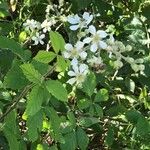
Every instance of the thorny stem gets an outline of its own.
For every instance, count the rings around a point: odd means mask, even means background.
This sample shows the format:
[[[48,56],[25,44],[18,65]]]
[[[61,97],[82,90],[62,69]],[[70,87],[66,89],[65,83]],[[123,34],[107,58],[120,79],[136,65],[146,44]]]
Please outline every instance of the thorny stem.
[[[33,84],[28,85],[24,88],[20,94],[13,98],[15,99],[11,100],[13,101],[12,105],[10,105],[10,106],[6,111],[0,118],[0,122],[3,121],[3,120],[11,111],[15,109],[20,100],[21,99],[26,96],[26,95],[29,91],[35,84],[31,83]],[[50,69],[44,76],[43,74],[43,78],[46,79],[46,77],[53,73],[54,70],[56,66],[56,64],[53,64],[55,65],[51,68]]]
[[[19,96],[17,96],[13,99],[13,103],[6,111],[0,118],[0,122],[14,109],[15,109],[16,106],[20,100],[20,99],[24,97],[33,86],[33,84],[29,85],[27,85],[22,91]]]

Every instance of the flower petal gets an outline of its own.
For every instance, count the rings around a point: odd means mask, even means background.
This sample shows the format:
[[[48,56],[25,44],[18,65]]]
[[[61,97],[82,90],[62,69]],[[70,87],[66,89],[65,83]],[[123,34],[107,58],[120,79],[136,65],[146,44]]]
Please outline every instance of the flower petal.
[[[41,40],[39,41],[42,46],[43,44],[45,43]]]
[[[90,43],[92,40],[92,38],[88,37],[84,39],[83,42],[86,43]]]
[[[90,15],[86,23],[87,23],[87,26],[93,19],[93,15]]]
[[[72,78],[68,80],[67,83],[71,84],[71,85],[75,83],[76,82],[76,78]]]
[[[84,12],[83,15],[83,19],[88,20],[89,16],[90,16],[88,12]]]
[[[92,25],[88,27],[90,28],[88,29],[90,33],[94,35],[95,33],[96,35],[96,28]]]
[[[69,51],[70,51],[74,48],[73,47],[70,43],[66,43],[68,44],[65,44],[65,49]]]
[[[84,44],[83,42],[79,41],[78,41],[75,46],[78,50],[81,50],[83,48]]]
[[[98,48],[97,44],[95,43],[91,45],[90,49],[92,52],[96,52]]]
[[[69,71],[68,74],[70,76],[76,76],[75,72],[71,71]]]
[[[72,55],[71,54],[67,52],[63,52],[63,53],[64,58],[68,58]]]
[[[40,36],[41,39],[45,38],[45,34],[43,34],[41,35]]]
[[[106,49],[107,48],[107,44],[105,42],[101,41],[99,41],[99,45],[102,49]]]
[[[68,16],[68,18],[67,19],[70,24],[75,24],[79,23],[81,18],[77,15],[73,16]]]
[[[79,71],[78,64],[75,64],[75,62],[72,66],[73,69],[76,74],[80,72]]]
[[[98,29],[97,34],[99,34],[101,38],[105,38],[107,35],[107,33],[106,32],[102,30],[99,30]]]
[[[74,31],[78,29],[79,27],[79,25],[73,25],[69,27],[71,28],[70,29]]]
[[[83,51],[78,55],[82,58],[81,59],[85,60],[87,56],[87,53],[84,51]]]
[[[79,67],[79,71],[80,73],[84,73],[86,71],[87,73],[88,67],[86,64],[81,64]]]

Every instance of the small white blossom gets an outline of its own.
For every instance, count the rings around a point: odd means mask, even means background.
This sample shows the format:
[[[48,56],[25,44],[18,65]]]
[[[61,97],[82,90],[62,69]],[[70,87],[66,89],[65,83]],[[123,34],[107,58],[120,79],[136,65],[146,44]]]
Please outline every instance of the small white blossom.
[[[23,23],[23,25],[25,28],[25,30],[29,31],[27,30],[31,30],[32,31],[36,29],[36,28],[39,29],[40,27],[40,23],[32,19],[32,20],[27,19],[25,23]]]
[[[121,68],[123,65],[122,61],[121,60],[118,60],[114,61],[114,67],[117,69]]]
[[[107,44],[103,41],[102,42],[103,38],[104,38],[108,35],[107,34],[105,31],[101,30],[96,31],[96,29],[92,24],[89,28],[89,32],[92,34],[91,37],[88,37],[83,40],[84,43],[91,43],[92,41],[92,44],[90,48],[90,49],[92,52],[96,52],[98,48],[105,49],[107,48]]]
[[[37,32],[35,36],[32,37],[33,42],[34,40],[34,45],[38,45],[39,43],[43,45],[44,44],[43,40],[45,37],[44,33],[43,35],[42,33],[41,35]]]
[[[145,68],[146,67],[142,64],[139,65],[134,63],[135,64],[131,64],[132,69],[136,72],[141,71],[143,71]]]
[[[87,25],[89,25],[93,18],[93,15],[91,15],[87,12],[84,12],[83,16],[82,14],[82,18],[77,15],[78,14],[71,16],[68,17],[68,22],[73,25],[70,26],[70,29],[74,31],[80,28],[81,29],[87,27]]]
[[[93,56],[92,58],[87,61],[91,66],[95,65],[99,65],[103,63],[102,58],[101,57],[97,57]]]
[[[43,32],[46,33],[46,32],[51,30],[52,22],[51,22],[46,19],[46,21],[45,19],[41,25],[42,29],[43,27]]]
[[[67,22],[67,17],[65,15],[61,15],[60,18],[61,21],[63,22]]]
[[[84,82],[85,79],[88,72],[88,66],[85,64],[79,64],[75,62],[76,63],[72,63],[72,68],[73,70],[68,72],[68,75],[72,77],[72,78],[67,81],[67,83],[71,84],[71,85],[75,83],[78,85],[79,85]]]
[[[65,58],[73,58],[71,59],[76,58],[78,58],[79,57],[84,60],[87,56],[87,54],[84,50],[83,52],[84,43],[80,41],[78,41],[73,48],[72,44],[68,43],[65,45],[66,52],[65,50],[63,54]]]
[[[54,12],[54,9],[52,5],[47,5],[45,12],[48,13],[49,13],[50,10],[53,10]]]

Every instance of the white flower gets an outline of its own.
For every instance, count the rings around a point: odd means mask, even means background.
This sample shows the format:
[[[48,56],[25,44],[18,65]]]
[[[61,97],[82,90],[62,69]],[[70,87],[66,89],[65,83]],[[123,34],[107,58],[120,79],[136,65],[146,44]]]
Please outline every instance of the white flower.
[[[47,6],[45,11],[48,15],[50,10],[54,10],[53,6],[51,5],[47,5]]]
[[[45,19],[41,25],[42,29],[43,27],[43,32],[46,33],[46,32],[51,30],[51,26],[53,25],[52,22],[51,22],[46,19],[46,21]]]
[[[82,14],[82,18],[77,15],[78,14],[71,16],[68,17],[68,22],[73,25],[70,26],[70,29],[74,31],[78,29],[79,27],[81,29],[87,27],[88,24],[92,21],[93,17],[93,15],[91,15],[87,12],[84,12],[83,16]]]
[[[85,64],[79,64],[75,62],[76,63],[72,63],[72,68],[73,70],[68,72],[68,75],[72,77],[72,78],[67,81],[67,83],[71,84],[71,85],[75,83],[78,85],[79,85],[83,82],[84,82],[85,79],[88,72],[88,66]]]
[[[67,17],[65,15],[61,15],[60,18],[61,21],[63,22],[67,22]]]
[[[89,28],[89,32],[92,34],[91,37],[88,37],[83,40],[84,43],[88,43],[92,42],[92,44],[90,48],[90,49],[92,52],[96,52],[98,48],[105,49],[107,48],[107,44],[103,41],[101,40],[107,36],[107,33],[105,31],[101,30],[96,31],[96,29],[92,24]]]
[[[121,68],[123,65],[122,61],[121,60],[118,60],[114,61],[114,67],[117,69]]]
[[[43,40],[45,37],[44,33],[43,35],[42,33],[41,35],[37,32],[35,36],[32,37],[33,42],[34,40],[34,45],[38,45],[39,43],[43,45],[44,44]]]
[[[73,58],[71,59],[75,58],[82,57],[80,58],[84,60],[87,56],[87,54],[84,50],[83,52],[84,43],[80,41],[78,41],[73,48],[72,44],[68,43],[65,45],[66,52],[65,50],[63,54],[65,58]]]
[[[36,29],[36,28],[39,29],[40,29],[40,23],[32,19],[32,20],[27,19],[25,23],[23,23],[23,25],[25,28],[25,30],[31,30],[32,31]]]
[[[101,58],[102,57],[97,57],[93,56],[92,58],[87,61],[91,66],[95,65],[99,65],[103,63],[103,62]]]

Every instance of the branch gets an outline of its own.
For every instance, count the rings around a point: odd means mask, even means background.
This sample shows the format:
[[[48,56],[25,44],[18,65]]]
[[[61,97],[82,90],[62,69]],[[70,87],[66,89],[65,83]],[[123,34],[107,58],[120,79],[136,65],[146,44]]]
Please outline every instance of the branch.
[[[15,97],[14,96],[13,103],[14,104],[10,105],[10,106],[6,111],[0,118],[0,122],[3,121],[3,120],[11,111],[15,109],[16,105],[19,103],[20,99],[21,99],[26,96],[26,95],[29,91],[34,85],[33,83],[29,85],[28,85],[24,88],[20,94]],[[47,73],[43,75],[44,79],[46,79],[46,77],[53,73],[54,70],[56,66],[56,64],[53,64],[55,65],[51,68],[50,69]]]

